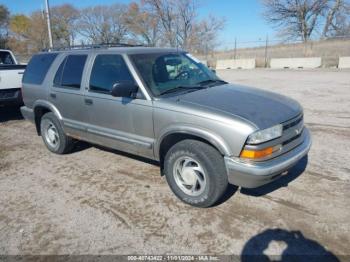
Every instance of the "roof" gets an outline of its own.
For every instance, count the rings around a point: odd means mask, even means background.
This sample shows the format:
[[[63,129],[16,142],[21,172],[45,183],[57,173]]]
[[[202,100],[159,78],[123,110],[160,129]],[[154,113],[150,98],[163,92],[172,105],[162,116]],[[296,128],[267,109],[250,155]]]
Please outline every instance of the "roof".
[[[170,48],[145,47],[103,47],[99,48],[82,48],[78,49],[58,50],[53,50],[48,52],[57,53],[93,53],[108,52],[122,54],[135,54],[156,53],[167,53],[184,52],[182,49]],[[43,52],[41,53],[45,53],[47,52]]]

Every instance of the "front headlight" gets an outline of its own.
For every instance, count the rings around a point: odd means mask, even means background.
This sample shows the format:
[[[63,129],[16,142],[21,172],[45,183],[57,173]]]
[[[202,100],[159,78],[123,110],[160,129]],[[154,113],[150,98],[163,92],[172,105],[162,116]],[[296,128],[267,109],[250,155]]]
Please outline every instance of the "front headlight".
[[[248,137],[247,144],[258,144],[269,141],[282,136],[283,128],[284,127],[280,124],[270,128],[258,131],[252,134]]]

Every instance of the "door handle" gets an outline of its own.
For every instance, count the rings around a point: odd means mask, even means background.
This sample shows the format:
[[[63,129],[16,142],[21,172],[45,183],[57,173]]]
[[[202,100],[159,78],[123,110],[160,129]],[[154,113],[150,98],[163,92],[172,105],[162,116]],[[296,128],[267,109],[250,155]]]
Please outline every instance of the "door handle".
[[[56,94],[54,93],[50,93],[50,97],[54,99],[56,99]]]
[[[93,104],[93,100],[91,99],[84,99],[86,105],[92,105]]]

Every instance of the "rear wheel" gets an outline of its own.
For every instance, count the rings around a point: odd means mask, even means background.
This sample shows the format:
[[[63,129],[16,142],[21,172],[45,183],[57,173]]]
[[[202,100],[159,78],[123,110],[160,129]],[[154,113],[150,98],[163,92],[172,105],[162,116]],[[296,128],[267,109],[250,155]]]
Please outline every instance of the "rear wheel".
[[[193,206],[200,207],[209,207],[215,204],[225,192],[228,184],[227,174],[223,158],[219,152],[216,149],[209,145],[200,141],[192,140],[184,140],[174,145],[168,152],[165,157],[164,168],[166,178],[170,187],[176,196],[184,202]]]
[[[42,118],[40,123],[40,127],[42,138],[47,148],[52,152],[58,154],[64,154],[70,152],[73,147],[73,139],[65,135],[60,123],[56,116],[51,112],[45,114]]]

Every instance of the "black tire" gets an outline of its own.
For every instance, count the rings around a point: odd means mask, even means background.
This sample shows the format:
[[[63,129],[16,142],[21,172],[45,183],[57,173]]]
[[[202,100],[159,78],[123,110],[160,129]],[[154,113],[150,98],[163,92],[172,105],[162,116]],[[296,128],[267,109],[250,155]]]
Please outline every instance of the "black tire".
[[[167,182],[173,192],[179,199],[188,204],[197,207],[201,207],[203,208],[212,206],[220,199],[227,189],[228,183],[227,173],[222,155],[213,147],[203,142],[195,140],[183,140],[172,147],[167,153],[165,157],[164,170]],[[203,171],[206,180],[203,192],[196,196],[189,195],[183,191],[176,181],[176,172],[177,163],[183,159],[188,157],[198,163]],[[179,181],[178,177],[177,181]]]
[[[52,152],[58,154],[64,154],[69,153],[72,149],[74,145],[74,143],[73,139],[69,137],[65,134],[61,125],[59,121],[52,111],[42,116],[40,123],[40,129],[42,138],[47,148]],[[56,129],[57,133],[58,142],[55,144],[49,141],[48,133],[47,133],[49,128]]]

